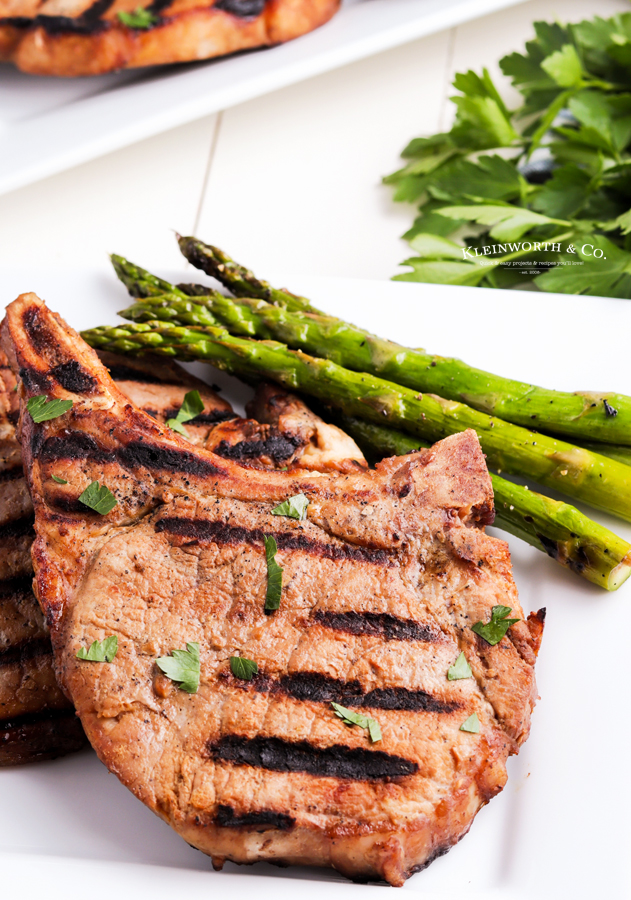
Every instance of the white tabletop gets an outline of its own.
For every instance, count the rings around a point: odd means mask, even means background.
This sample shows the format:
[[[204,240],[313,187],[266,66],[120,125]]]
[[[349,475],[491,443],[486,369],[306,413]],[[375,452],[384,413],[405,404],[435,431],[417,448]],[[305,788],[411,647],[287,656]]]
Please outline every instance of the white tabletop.
[[[198,234],[260,271],[312,274],[387,279],[397,272],[409,249],[399,236],[412,223],[413,208],[392,202],[390,190],[379,179],[400,165],[398,154],[411,137],[449,127],[453,73],[486,65],[497,77],[499,57],[524,45],[536,20],[577,21],[585,17],[630,11],[628,0],[532,0],[251,101],[116,152],[0,198],[0,260],[24,266],[26,291],[29,265],[36,263],[66,268],[78,264],[101,264],[106,253],[115,251],[149,267],[175,267],[181,262],[171,230]],[[512,96],[512,90],[502,78],[504,95]]]

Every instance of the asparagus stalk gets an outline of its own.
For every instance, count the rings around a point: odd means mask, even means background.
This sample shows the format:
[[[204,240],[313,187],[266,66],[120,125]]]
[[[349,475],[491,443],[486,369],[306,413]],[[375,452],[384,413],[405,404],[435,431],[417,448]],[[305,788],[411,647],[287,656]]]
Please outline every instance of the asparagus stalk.
[[[177,235],[180,250],[191,264],[215,278],[227,287],[235,296],[260,298],[272,303],[278,304],[292,310],[300,310],[308,312],[319,312],[307,299],[283,289],[276,289],[267,282],[256,278],[252,272],[238,263],[218,248],[204,243],[193,237],[184,237]]]
[[[118,277],[126,287],[132,297],[148,297],[169,293],[186,299],[188,295],[171,283],[154,275],[147,270],[134,264],[117,254],[111,254],[110,259]]]
[[[529,428],[540,426],[550,432],[580,441],[600,441],[631,446],[631,397],[613,392],[559,392],[498,376],[470,366],[457,359],[436,356],[382,339],[337,318],[323,315],[304,298],[273,288],[236,263],[225,253],[192,237],[178,237],[181,252],[192,264],[216,278],[236,296],[242,298],[261,298],[293,312],[310,312],[324,317],[311,326],[303,339],[306,317],[273,316],[259,306],[257,311],[274,338],[313,354],[330,356],[345,367],[371,373],[419,391],[429,392],[464,403],[486,413]]]
[[[495,502],[495,525],[550,556],[561,565],[609,591],[615,590],[631,575],[631,544],[586,516],[573,506],[547,497],[491,473]],[[336,414],[333,419],[344,431],[352,436],[367,455],[375,460],[388,456],[406,454],[428,444],[396,430],[342,414]]]
[[[94,347],[125,353],[160,353],[186,360],[207,360],[219,368],[246,379],[265,377],[313,396],[352,415],[381,424],[386,422],[431,442],[472,427],[476,431],[491,468],[529,478],[631,522],[631,467],[547,436],[534,433],[502,420],[485,415],[462,404],[432,395],[420,394],[369,374],[352,372],[328,360],[312,357],[274,341],[256,341],[232,336],[224,329],[212,327],[187,328],[156,321],[116,327],[102,327],[85,332],[83,336]]]

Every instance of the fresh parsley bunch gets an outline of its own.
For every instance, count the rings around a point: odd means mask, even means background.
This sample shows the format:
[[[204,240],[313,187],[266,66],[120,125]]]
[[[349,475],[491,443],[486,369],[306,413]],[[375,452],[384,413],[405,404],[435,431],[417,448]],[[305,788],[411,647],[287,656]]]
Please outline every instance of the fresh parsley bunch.
[[[513,53],[500,60],[501,69],[523,96],[523,106],[511,111],[506,106],[486,70],[480,76],[471,71],[455,75],[456,118],[450,132],[412,140],[402,153],[406,166],[383,180],[395,188],[395,200],[419,204],[419,215],[405,237],[416,253],[404,262],[412,271],[394,277],[399,280],[505,288],[532,282],[541,290],[631,298],[631,12],[608,19],[596,18],[571,25],[534,23],[536,38],[526,44],[525,53]],[[535,263],[524,270],[524,261]]]

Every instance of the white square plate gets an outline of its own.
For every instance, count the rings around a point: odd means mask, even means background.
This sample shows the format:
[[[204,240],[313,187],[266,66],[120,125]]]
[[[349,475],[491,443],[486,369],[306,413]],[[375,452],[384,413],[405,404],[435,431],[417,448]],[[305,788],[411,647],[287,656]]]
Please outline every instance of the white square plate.
[[[0,194],[25,185],[166,130],[321,73],[516,3],[523,0],[344,0],[341,10],[330,23],[299,39],[277,47],[213,61],[127,71],[99,77],[67,79],[29,76],[5,65],[1,68],[2,88],[0,95]]]
[[[631,783],[627,771],[631,731],[631,712],[628,697],[628,623],[631,581],[611,596],[577,577],[517,539],[509,538],[517,584],[525,612],[547,606],[548,618],[537,673],[541,699],[533,715],[532,734],[518,757],[510,761],[508,786],[477,817],[468,836],[445,856],[409,880],[402,890],[427,898],[470,898],[512,900],[591,900],[596,897],[616,900],[630,897]],[[57,761],[16,769],[0,769],[0,889],[2,898],[62,900],[79,896],[97,900],[207,896],[220,900],[248,895],[265,900],[315,900],[325,894],[333,900],[376,894],[394,896],[390,887],[353,885],[329,870],[279,869],[264,864],[241,868],[228,864],[222,873],[213,873],[209,859],[194,850],[132,797],[89,751]],[[626,301],[414,284],[279,276],[277,280],[312,298],[316,305],[403,343],[466,359],[473,365],[561,389],[615,390],[631,394],[628,341],[631,324],[631,305]],[[105,268],[101,271],[2,271],[2,306],[23,290],[34,290],[77,329],[116,321],[115,311],[128,303],[125,291]],[[248,392],[240,383],[203,366],[208,379],[222,384],[228,399],[241,403]],[[591,511],[591,515],[631,540],[631,527]],[[191,280],[191,271],[170,275],[175,280]]]

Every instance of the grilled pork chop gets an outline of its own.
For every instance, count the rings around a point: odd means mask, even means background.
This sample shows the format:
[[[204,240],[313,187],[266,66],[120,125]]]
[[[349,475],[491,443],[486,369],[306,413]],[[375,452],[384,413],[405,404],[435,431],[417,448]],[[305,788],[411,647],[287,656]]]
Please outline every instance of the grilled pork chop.
[[[11,61],[21,70],[37,75],[78,76],[94,75],[129,68],[204,59],[285,42],[307,33],[328,21],[338,9],[341,0],[154,0],[150,2],[135,0],[0,0],[0,60]]]
[[[491,483],[474,431],[446,438],[431,449],[381,463],[375,471],[309,476],[247,468],[186,443],[127,402],[97,357],[66,324],[31,293],[10,305],[2,331],[3,345],[21,381],[21,438],[36,515],[34,557],[38,596],[50,623],[57,671],[101,760],[148,806],[220,866],[225,859],[330,865],[354,879],[383,879],[397,886],[465,835],[477,810],[505,785],[507,759],[527,737],[536,693],[534,665],[542,631],[542,612],[524,619],[512,578],[507,544],[483,533],[493,516]],[[200,690],[190,694],[162,675],[155,661],[190,642],[199,643],[201,662]],[[279,610],[265,615],[267,575],[263,536],[275,535],[284,582]],[[494,647],[471,630],[499,604],[509,606],[518,621]],[[74,402],[71,411],[37,426],[24,408],[29,396],[42,392]],[[105,517],[86,509],[77,496],[96,479],[113,491],[118,503]],[[331,700],[378,720],[384,737],[371,744],[363,727],[348,728],[332,711]],[[77,660],[78,650],[110,635],[118,636],[118,653],[111,664]],[[276,504],[301,491],[310,499],[306,521],[270,515]],[[248,682],[232,676],[228,657],[239,654],[257,662],[260,673]],[[474,677],[449,682],[446,672],[464,650]],[[474,711],[480,720],[479,734],[460,730]],[[64,376],[70,366],[78,376],[70,386]]]
[[[33,509],[23,472],[20,447],[15,434],[19,400],[13,389],[16,383],[4,356],[0,354],[0,766],[21,764],[59,756],[81,748],[87,742],[73,708],[57,684],[54,672],[52,650],[47,627],[31,588],[32,570],[30,550],[33,538]],[[215,423],[234,417],[231,407],[203,382],[191,376],[178,366],[165,360],[136,362],[102,352],[101,358],[126,395],[139,407],[163,423],[176,414],[188,389],[198,389],[204,401],[204,411],[186,427],[191,442],[204,445]]]
[[[34,534],[32,528],[33,510],[22,469],[20,447],[14,432],[19,408],[14,377],[0,354],[0,568],[11,562],[11,578],[0,580],[0,766],[15,765],[57,757],[81,748],[86,740],[73,708],[57,685],[54,674],[52,649],[45,621],[31,589],[32,573],[30,548]],[[236,417],[230,406],[200,381],[172,362],[158,359],[129,360],[103,351],[98,354],[123,393],[137,406],[162,423],[175,416],[188,390],[199,389],[206,409],[186,426],[189,441],[200,446],[216,445],[223,452],[250,465],[271,466],[282,461],[303,468],[303,457],[308,457],[310,469],[326,471],[360,464],[347,460],[346,455],[364,461],[355,443],[338,429],[332,430],[296,397],[262,385],[257,392],[256,406],[270,424],[264,425]],[[279,417],[278,409],[293,409],[293,416]],[[251,439],[256,430],[257,441]]]

